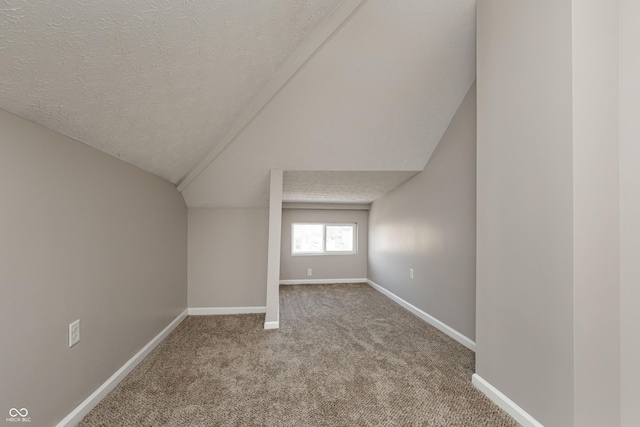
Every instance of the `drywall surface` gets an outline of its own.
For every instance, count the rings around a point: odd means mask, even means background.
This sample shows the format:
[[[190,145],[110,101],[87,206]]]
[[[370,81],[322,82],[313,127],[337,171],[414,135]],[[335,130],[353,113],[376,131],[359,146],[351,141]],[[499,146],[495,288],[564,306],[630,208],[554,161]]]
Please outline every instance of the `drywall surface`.
[[[620,426],[620,239],[619,98],[619,0],[596,0],[592,1],[573,1],[573,114],[574,292],[574,425],[582,427]]]
[[[368,278],[451,327],[472,340],[475,338],[475,249],[476,147],[476,101],[475,86],[471,87],[426,167],[422,172],[373,203],[369,218],[369,240]],[[409,268],[414,269],[414,280],[409,278]]]
[[[620,219],[621,313],[621,414],[623,427],[632,427],[640,425],[640,364],[640,311],[638,307],[640,300],[640,231],[640,170],[640,119],[640,79],[640,3],[635,0],[621,0],[620,61]]]
[[[546,427],[573,426],[573,198],[572,73],[572,5],[570,0],[513,1],[509,0],[487,0],[478,3],[477,62],[478,116],[477,163],[477,262],[476,372]]]
[[[292,203],[321,203],[330,204],[334,203],[343,204],[347,203],[370,204],[381,196],[404,182],[417,173],[416,171],[284,171],[284,177],[283,202]]]
[[[32,426],[52,426],[66,416],[186,308],[187,254],[187,210],[183,199],[172,184],[78,142],[0,110],[0,283],[0,410],[4,417],[11,407],[27,408]],[[72,348],[68,347],[68,324],[80,318],[81,341]]]
[[[211,209],[189,208],[188,213],[188,299],[189,307],[264,307],[266,296],[268,218],[268,209]]]
[[[266,300],[265,329],[272,329],[279,325],[279,306],[279,286],[282,216],[283,170],[270,170],[270,177],[269,212],[267,267],[266,284],[267,282]]]
[[[300,280],[366,278],[367,270],[368,232],[368,210],[326,210],[284,209],[282,220],[282,235],[280,275],[280,280]],[[357,253],[348,255],[291,256],[292,236],[292,226],[294,222],[321,223],[356,223],[358,231],[357,246]],[[307,276],[307,268],[312,268],[312,276]]]
[[[266,207],[269,191],[268,171],[273,168],[285,170],[358,171],[418,171],[423,169],[474,79],[475,51],[475,0],[409,0],[398,2],[367,0],[348,22],[316,53],[237,137],[183,192],[189,207]]]
[[[3,59],[0,63],[0,108],[6,109],[174,182],[184,177],[219,141],[286,60],[341,2],[337,0],[284,0],[269,2],[238,0],[159,2],[155,0],[104,2],[71,0],[63,2],[39,2],[21,1],[0,3],[0,55]]]

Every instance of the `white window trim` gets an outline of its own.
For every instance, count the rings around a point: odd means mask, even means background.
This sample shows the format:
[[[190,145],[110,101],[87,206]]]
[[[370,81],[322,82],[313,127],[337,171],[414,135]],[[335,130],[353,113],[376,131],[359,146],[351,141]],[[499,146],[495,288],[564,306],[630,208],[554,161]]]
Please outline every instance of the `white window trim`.
[[[354,255],[358,253],[358,223],[345,223],[301,222],[295,222],[291,224],[291,256],[313,256]],[[323,252],[300,252],[296,253],[294,252],[295,242],[294,226],[299,224],[310,225],[323,225],[322,238]],[[326,251],[326,226],[352,226],[354,231],[353,240],[353,251]]]

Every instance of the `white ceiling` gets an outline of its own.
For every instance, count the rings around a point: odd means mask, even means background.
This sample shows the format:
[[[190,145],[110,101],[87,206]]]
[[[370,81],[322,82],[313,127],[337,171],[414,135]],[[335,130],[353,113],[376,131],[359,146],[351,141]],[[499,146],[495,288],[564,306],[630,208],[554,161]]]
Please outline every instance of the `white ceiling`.
[[[266,206],[268,202],[269,170],[374,171],[422,171],[475,78],[475,0],[368,0],[280,91],[239,135],[205,167],[183,192],[187,205],[197,207],[233,207]]]
[[[0,2],[0,107],[89,145],[175,183],[184,177],[211,148],[285,60],[331,11],[339,4],[339,0],[289,0],[267,1],[243,0],[193,0],[171,1],[144,0],[102,1],[70,0],[13,0]]]
[[[384,172],[374,171],[284,171],[283,188],[283,202],[316,203],[371,203],[384,194],[398,186],[413,176],[417,172],[403,171],[388,171]]]
[[[0,2],[0,107],[85,143],[177,184],[190,207],[244,207],[267,206],[269,170],[325,171],[306,183],[310,196],[333,191],[335,196],[345,200],[344,188],[359,180],[343,171],[378,173],[370,176],[381,186],[398,185],[396,172],[414,173],[423,169],[475,77],[475,0],[288,0],[272,1],[238,0],[183,0],[175,3],[150,0],[95,1],[77,0],[15,0]],[[338,192],[335,179],[344,180]]]

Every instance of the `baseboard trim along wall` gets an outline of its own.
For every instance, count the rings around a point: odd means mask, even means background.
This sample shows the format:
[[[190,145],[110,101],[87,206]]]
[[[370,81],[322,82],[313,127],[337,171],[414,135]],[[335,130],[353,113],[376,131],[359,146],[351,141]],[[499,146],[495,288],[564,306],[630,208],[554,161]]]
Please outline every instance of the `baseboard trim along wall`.
[[[256,306],[254,307],[192,307],[188,309],[188,315],[220,315],[243,314],[266,313],[266,306]]]
[[[313,284],[338,284],[361,283],[367,283],[367,278],[348,278],[346,279],[314,279],[292,280],[279,280],[280,285],[290,285]]]
[[[536,420],[519,406],[481,377],[477,374],[472,374],[472,382],[474,386],[484,394],[493,402],[506,412],[524,427],[543,427],[543,425]]]
[[[279,329],[279,321],[271,321],[269,322],[265,322],[264,327],[265,330],[275,329]]]
[[[427,313],[404,300],[371,280],[367,280],[365,282],[384,295],[388,297],[406,309],[419,317],[423,320],[449,336],[466,347],[475,352],[475,342],[449,326]]]
[[[265,321],[264,325],[264,329],[267,330],[275,329],[279,329],[279,324],[280,314],[279,305],[278,303],[277,310],[277,320],[275,321]]]
[[[82,419],[86,415],[137,366],[150,352],[186,318],[188,314],[188,309],[184,311],[130,359],[75,409],[61,421],[57,425],[57,427],[71,427],[77,425]]]

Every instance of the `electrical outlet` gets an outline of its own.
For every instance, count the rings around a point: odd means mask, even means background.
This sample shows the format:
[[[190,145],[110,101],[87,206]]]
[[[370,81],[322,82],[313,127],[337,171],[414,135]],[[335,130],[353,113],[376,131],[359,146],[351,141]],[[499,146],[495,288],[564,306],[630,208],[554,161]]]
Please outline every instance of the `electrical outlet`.
[[[307,276],[312,276],[312,270],[313,269],[309,268],[307,270]]]
[[[80,321],[79,319],[69,324],[69,347],[71,347],[76,344],[80,341]]]
[[[414,269],[410,268],[409,271],[409,277],[410,279],[414,279]]]

